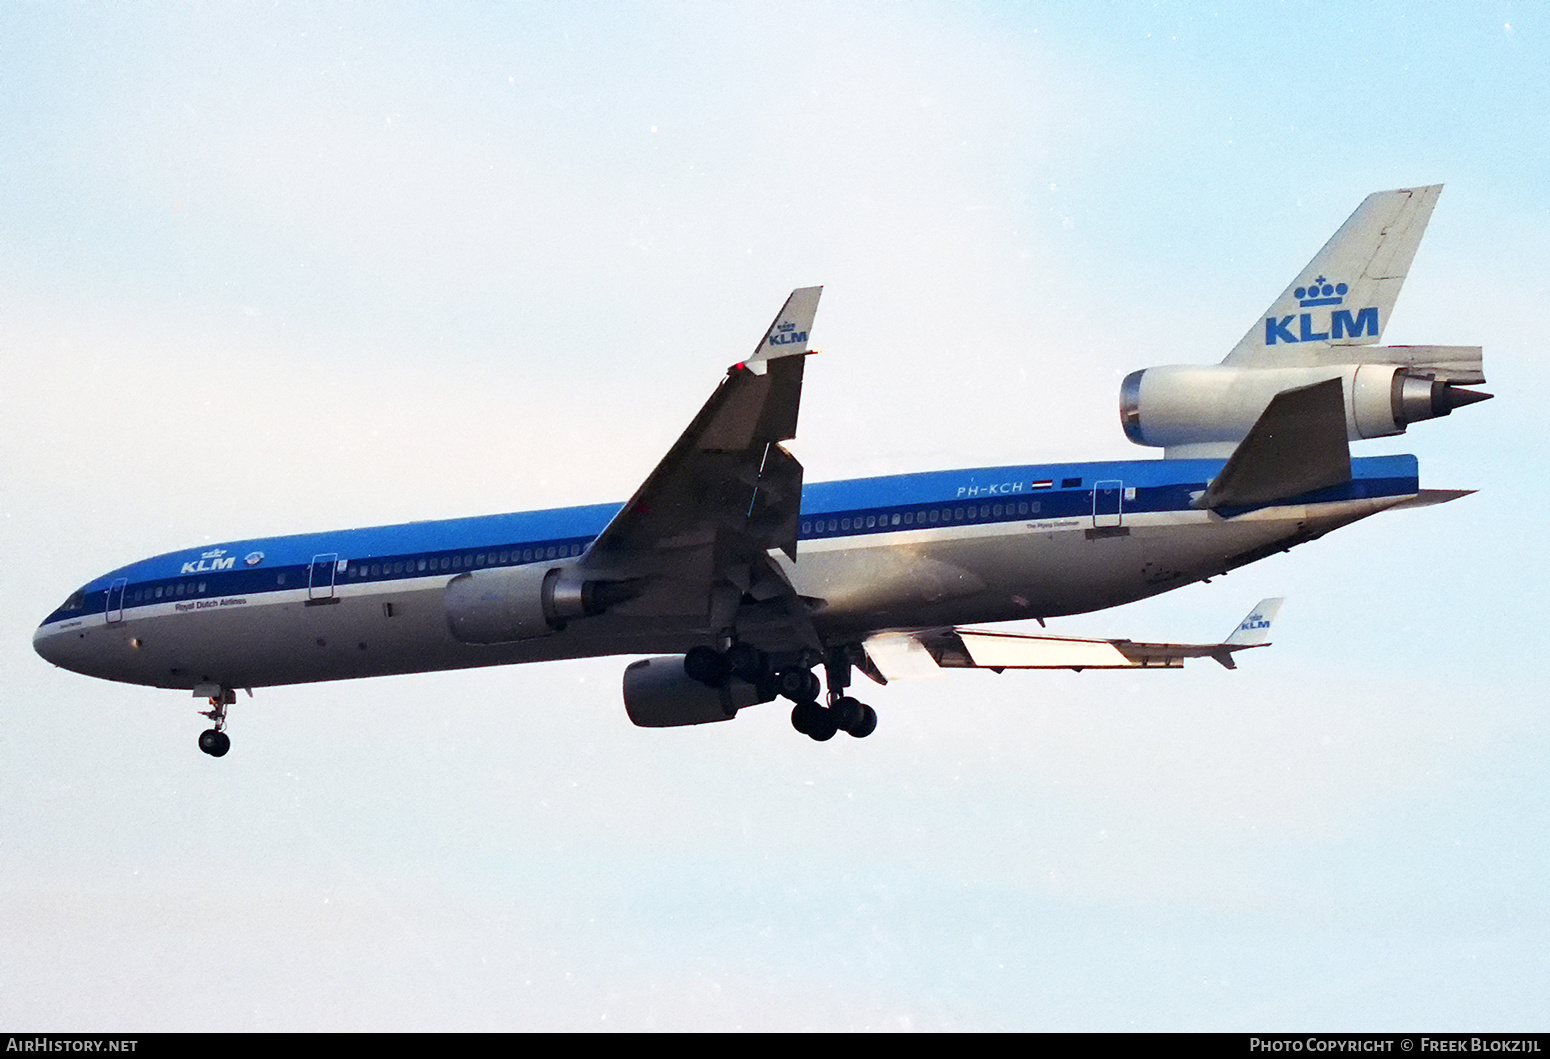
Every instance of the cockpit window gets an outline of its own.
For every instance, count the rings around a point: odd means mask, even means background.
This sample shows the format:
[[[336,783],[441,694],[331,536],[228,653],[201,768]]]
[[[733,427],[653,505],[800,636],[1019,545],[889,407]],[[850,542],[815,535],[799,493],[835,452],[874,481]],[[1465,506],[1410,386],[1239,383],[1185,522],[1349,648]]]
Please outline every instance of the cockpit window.
[[[74,611],[82,609],[85,603],[85,589],[82,588],[73,593],[65,602],[61,609],[65,611]]]

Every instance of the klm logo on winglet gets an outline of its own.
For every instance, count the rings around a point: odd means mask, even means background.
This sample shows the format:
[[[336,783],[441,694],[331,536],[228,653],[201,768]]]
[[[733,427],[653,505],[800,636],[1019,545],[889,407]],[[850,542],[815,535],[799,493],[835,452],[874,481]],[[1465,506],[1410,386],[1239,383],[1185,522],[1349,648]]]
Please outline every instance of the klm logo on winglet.
[[[203,553],[197,561],[183,563],[180,573],[185,574],[214,572],[233,569],[236,559],[235,555],[227,557],[223,549],[216,549]]]
[[[1265,619],[1260,614],[1255,613],[1243,621],[1240,627],[1240,631],[1252,631],[1270,628],[1271,622]]]
[[[1326,323],[1322,313],[1305,312],[1295,315],[1267,317],[1265,321],[1265,344],[1327,341],[1366,336],[1377,338],[1379,334],[1379,310],[1377,306],[1367,306],[1358,310],[1344,309],[1331,309]],[[1309,308],[1342,305],[1350,288],[1344,282],[1330,283],[1321,274],[1305,286],[1298,286],[1293,292],[1300,307]],[[1298,326],[1293,330],[1294,319]]]
[[[795,330],[795,325],[791,323],[781,323],[769,339],[769,344],[775,346],[806,342],[808,335],[806,331],[799,332]]]

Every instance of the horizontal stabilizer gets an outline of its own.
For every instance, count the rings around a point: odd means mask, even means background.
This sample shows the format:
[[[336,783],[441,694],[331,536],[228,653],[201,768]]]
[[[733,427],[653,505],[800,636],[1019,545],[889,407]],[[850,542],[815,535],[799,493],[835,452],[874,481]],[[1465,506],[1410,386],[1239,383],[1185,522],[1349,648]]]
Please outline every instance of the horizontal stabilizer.
[[[1347,436],[1342,379],[1337,378],[1277,393],[1196,504],[1201,508],[1211,510],[1251,508],[1349,481],[1351,477],[1351,461]]]
[[[1423,489],[1415,496],[1404,500],[1394,505],[1390,510],[1397,510],[1411,508],[1427,507],[1449,502],[1473,494],[1478,490],[1438,489]]]
[[[1282,602],[1280,598],[1263,599],[1222,643],[1206,644],[1143,643],[1122,639],[1097,639],[1019,634],[967,629],[943,629],[905,635],[913,649],[904,651],[900,634],[885,634],[868,640],[864,646],[870,662],[888,678],[904,678],[921,674],[911,655],[925,654],[941,668],[981,668],[999,672],[1008,669],[1100,669],[1181,668],[1187,658],[1211,657],[1228,669],[1236,668],[1232,655],[1238,651],[1268,645],[1269,628]]]
[[[1322,349],[1309,349],[1309,364],[1364,364],[1397,365],[1437,381],[1457,385],[1469,385],[1485,383],[1482,346],[1405,345],[1360,347],[1341,344]]]

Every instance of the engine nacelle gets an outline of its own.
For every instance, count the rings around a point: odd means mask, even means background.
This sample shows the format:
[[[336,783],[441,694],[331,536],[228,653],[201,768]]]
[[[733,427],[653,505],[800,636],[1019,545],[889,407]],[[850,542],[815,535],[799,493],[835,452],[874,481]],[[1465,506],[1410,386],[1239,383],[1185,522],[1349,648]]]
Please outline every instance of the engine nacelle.
[[[1399,365],[1369,364],[1255,368],[1222,365],[1154,367],[1128,375],[1121,386],[1120,411],[1125,434],[1137,444],[1166,448],[1168,458],[1225,457],[1246,436],[1273,397],[1284,391],[1339,377],[1343,381],[1348,441],[1402,434],[1410,423],[1450,414],[1453,409],[1489,397]]]
[[[573,564],[557,565],[535,564],[525,566],[481,570],[458,575],[449,582],[445,596],[445,613],[453,636],[464,643],[495,644],[539,637],[563,630],[570,620],[604,613],[607,607],[632,595],[626,583],[582,580]]]
[[[642,727],[669,727],[684,726],[732,719],[740,708],[769,700],[773,696],[762,695],[757,687],[734,677],[719,688],[712,688],[686,674],[683,654],[642,659],[628,666],[623,675],[623,695],[627,713],[632,723]]]

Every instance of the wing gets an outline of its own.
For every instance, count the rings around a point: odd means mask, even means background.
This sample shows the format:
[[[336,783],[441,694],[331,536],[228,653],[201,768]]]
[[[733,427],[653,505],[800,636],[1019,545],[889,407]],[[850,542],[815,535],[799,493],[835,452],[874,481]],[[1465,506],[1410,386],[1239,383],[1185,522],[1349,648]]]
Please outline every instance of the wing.
[[[822,288],[809,286],[792,292],[752,356],[734,365],[676,443],[581,558],[580,565],[591,574],[634,584],[634,597],[614,608],[617,613],[651,617],[704,617],[707,635],[719,635],[734,628],[739,608],[751,600],[783,609],[804,643],[817,644],[808,613],[769,553],[776,548],[796,558],[803,468],[779,443],[795,436],[808,337]]]
[[[1093,639],[1017,634],[961,629],[934,630],[915,634],[888,634],[867,640],[865,647],[871,664],[884,677],[918,674],[923,655],[942,668],[1023,669],[1103,669],[1180,668],[1187,658],[1211,657],[1228,669],[1237,668],[1233,655],[1238,651],[1268,645],[1269,628],[1283,601],[1279,597],[1262,600],[1223,642],[1212,644],[1141,643],[1125,639]]]

